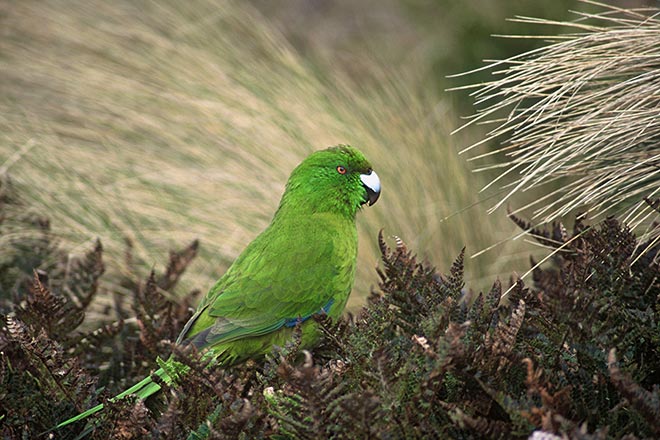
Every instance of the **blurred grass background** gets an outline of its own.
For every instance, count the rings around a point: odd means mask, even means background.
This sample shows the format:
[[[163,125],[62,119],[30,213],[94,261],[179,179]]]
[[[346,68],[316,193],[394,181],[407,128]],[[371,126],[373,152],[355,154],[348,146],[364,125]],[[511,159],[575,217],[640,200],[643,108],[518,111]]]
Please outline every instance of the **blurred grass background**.
[[[358,275],[350,307],[355,309],[378,280],[373,269],[378,261],[376,234],[383,227],[387,235],[399,235],[409,246],[445,271],[464,245],[469,255],[512,235],[516,228],[502,212],[486,216],[490,194],[477,194],[490,176],[472,174],[458,150],[480,136],[479,128],[452,137],[449,133],[460,124],[458,115],[469,112],[469,99],[459,92],[448,96],[443,90],[454,85],[444,76],[480,66],[482,58],[504,58],[540,44],[539,40],[494,39],[493,33],[540,33],[544,30],[506,23],[505,18],[518,14],[565,20],[571,7],[588,8],[573,1],[528,1],[366,0],[358,2],[309,0],[233,2],[206,0],[176,1],[25,0],[0,2],[0,167],[9,173],[25,200],[39,213],[50,218],[53,231],[73,253],[88,250],[98,236],[104,244],[107,269],[103,289],[121,293],[112,276],[122,270],[126,237],[132,241],[137,262],[147,274],[151,266],[161,270],[169,249],[180,248],[199,237],[202,252],[182,281],[183,288],[206,291],[250,240],[269,223],[291,169],[311,151],[342,142],[361,147],[381,177],[384,192],[379,203],[359,214],[360,245]],[[507,243],[466,263],[469,287],[485,288],[496,277],[527,269],[530,252],[539,252],[520,242]]]

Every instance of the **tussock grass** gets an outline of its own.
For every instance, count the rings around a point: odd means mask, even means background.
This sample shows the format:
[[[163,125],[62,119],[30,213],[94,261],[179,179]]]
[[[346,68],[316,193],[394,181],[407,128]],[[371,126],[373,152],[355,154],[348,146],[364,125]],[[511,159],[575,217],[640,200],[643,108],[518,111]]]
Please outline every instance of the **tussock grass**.
[[[328,66],[310,65],[259,14],[240,3],[199,0],[182,3],[174,1],[53,1],[19,1],[4,10],[0,43],[0,164],[9,172],[30,205],[50,218],[55,234],[76,251],[90,249],[97,236],[103,241],[106,259],[118,260],[108,268],[121,267],[127,238],[132,242],[135,261],[147,270],[171,248],[179,248],[198,237],[201,241],[200,255],[181,284],[205,291],[255,235],[269,223],[291,169],[311,151],[338,143],[350,143],[364,150],[381,177],[384,192],[378,204],[359,215],[360,255],[358,279],[352,305],[358,304],[375,281],[373,269],[379,258],[375,239],[378,229],[400,236],[434,262],[449,265],[465,244],[473,251],[515,229],[502,215],[485,218],[484,209],[475,204],[478,182],[455,152],[449,135],[452,113],[413,73],[416,69],[400,70],[372,63],[372,81],[361,81]],[[482,257],[468,266],[468,276],[473,279],[512,270],[526,253],[507,248],[494,264],[493,256]],[[109,273],[103,287],[119,292]]]
[[[539,223],[546,223],[573,212],[584,212],[593,218],[614,214],[642,234],[652,234],[652,222],[660,218],[647,201],[660,197],[660,8],[625,9],[589,1],[585,2],[600,9],[595,13],[579,13],[575,22],[556,22],[519,16],[516,21],[541,25],[561,26],[571,32],[545,38],[549,43],[538,49],[487,66],[496,77],[492,82],[472,86],[479,110],[466,125],[483,124],[492,126],[486,137],[466,150],[495,139],[503,141],[501,148],[472,157],[487,160],[481,170],[503,170],[485,188],[502,184],[506,191],[493,210],[505,203],[515,194],[528,191],[535,195],[532,200],[515,208],[514,212],[527,211]]]

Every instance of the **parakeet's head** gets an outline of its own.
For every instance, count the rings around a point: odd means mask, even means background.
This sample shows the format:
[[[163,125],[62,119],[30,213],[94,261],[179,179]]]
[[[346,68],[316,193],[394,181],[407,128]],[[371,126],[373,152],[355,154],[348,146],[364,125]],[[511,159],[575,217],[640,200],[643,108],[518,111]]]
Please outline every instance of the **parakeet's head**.
[[[335,212],[354,217],[358,209],[366,203],[373,206],[380,194],[380,180],[368,161],[360,151],[353,147],[346,145],[340,145],[312,153],[293,171],[289,179],[280,205],[280,209],[304,207],[314,212]]]

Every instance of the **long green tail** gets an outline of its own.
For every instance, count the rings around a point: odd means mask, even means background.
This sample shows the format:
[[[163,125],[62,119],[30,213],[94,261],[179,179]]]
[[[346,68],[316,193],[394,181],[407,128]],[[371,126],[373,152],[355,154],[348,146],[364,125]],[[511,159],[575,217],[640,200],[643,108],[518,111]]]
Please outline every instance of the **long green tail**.
[[[141,399],[145,399],[159,391],[161,387],[151,379],[151,375],[116,396],[110,400],[113,402],[130,395],[135,395]],[[104,404],[100,404],[58,424],[54,429],[58,429],[73,423],[84,419],[100,411],[104,408]],[[167,373],[161,368],[152,373],[161,378],[166,383],[171,383],[171,379]]]

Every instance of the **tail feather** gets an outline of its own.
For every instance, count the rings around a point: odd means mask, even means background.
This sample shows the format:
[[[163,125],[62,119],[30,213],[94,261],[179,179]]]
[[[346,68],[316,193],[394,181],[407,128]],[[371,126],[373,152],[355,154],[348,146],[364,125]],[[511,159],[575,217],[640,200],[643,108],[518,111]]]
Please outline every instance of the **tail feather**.
[[[149,376],[111,399],[109,401],[114,402],[130,395],[134,395],[141,399],[145,399],[159,391],[162,387],[152,380],[151,376]],[[86,418],[100,411],[104,408],[104,404],[100,404],[58,424],[54,429],[58,429]],[[171,381],[170,377],[166,374],[162,367],[152,373],[160,378],[166,383],[170,383]]]

